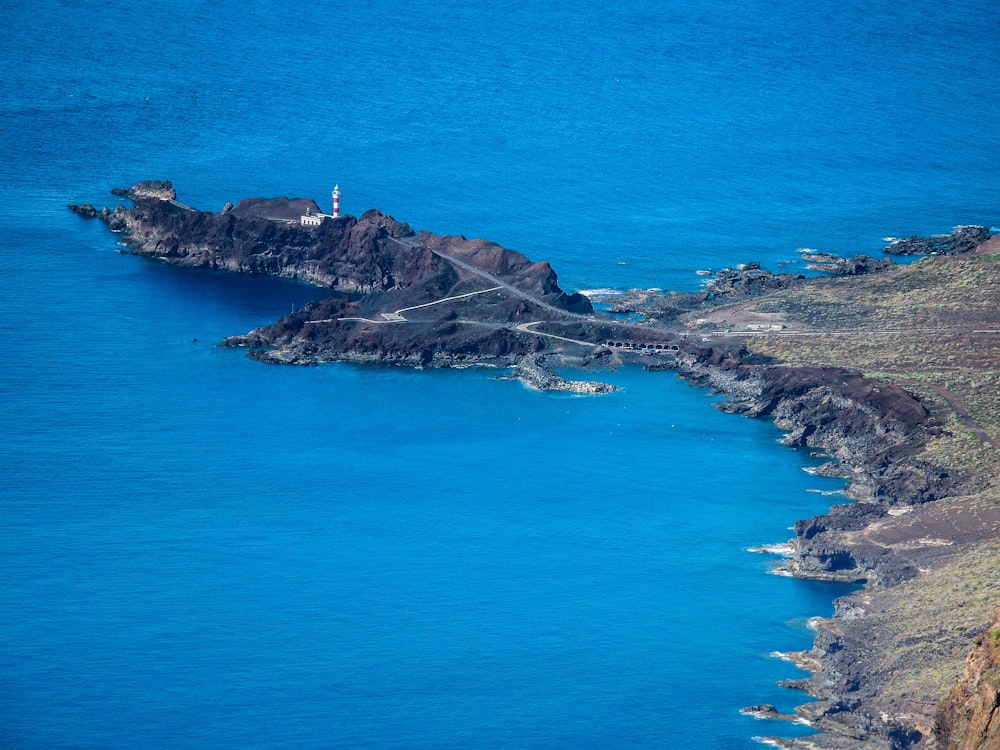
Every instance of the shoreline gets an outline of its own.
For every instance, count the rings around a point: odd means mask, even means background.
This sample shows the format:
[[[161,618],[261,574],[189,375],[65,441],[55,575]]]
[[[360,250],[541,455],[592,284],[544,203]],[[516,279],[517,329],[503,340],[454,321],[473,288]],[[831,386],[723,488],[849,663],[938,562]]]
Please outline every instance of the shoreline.
[[[806,739],[763,738],[790,748],[935,749],[939,740],[979,731],[975,722],[963,724],[962,659],[989,624],[990,602],[1000,601],[1000,586],[990,574],[1000,556],[1000,493],[995,472],[997,436],[972,415],[992,413],[994,388],[975,373],[1000,373],[996,339],[1000,324],[993,301],[1000,292],[1000,240],[983,240],[981,228],[961,227],[949,238],[895,240],[892,252],[937,248],[943,257],[898,267],[858,256],[845,264],[826,259],[840,278],[818,280],[767,272],[755,264],[719,271],[700,293],[678,294],[633,290],[614,303],[611,313],[642,316],[642,324],[596,314],[587,298],[561,291],[551,268],[489,242],[419,233],[377,210],[301,228],[293,218],[312,206],[301,199],[250,199],[211,215],[178,203],[170,182],[148,182],[115,192],[134,201],[135,209],[71,206],[76,213],[105,222],[137,254],[177,265],[303,278],[342,294],[285,316],[275,323],[225,340],[222,345],[246,347],[251,358],[269,363],[302,364],[342,361],[425,367],[504,367],[529,388],[591,394],[614,389],[595,381],[567,381],[554,372],[561,367],[589,369],[641,363],[648,370],[673,370],[680,377],[725,397],[716,407],[733,414],[772,420],[783,431],[786,446],[808,447],[827,460],[813,472],[845,480],[844,500],[822,514],[796,522],[791,541],[747,549],[785,557],[777,575],[864,585],[860,591],[836,599],[834,616],[817,620],[813,649],[787,654],[811,676],[782,683],[816,698],[790,714],[821,732]],[[936,380],[957,358],[975,378],[960,397]],[[919,291],[921,304],[914,308],[911,287]],[[953,704],[940,702],[950,688]]]
[[[941,415],[919,404],[909,404],[912,418],[905,430],[890,423],[907,409],[870,410],[859,425],[850,410],[865,412],[865,394],[898,388],[885,381],[854,377],[854,392],[841,392],[837,410],[829,411],[839,387],[851,382],[845,371],[787,368],[769,364],[745,365],[731,351],[711,348],[689,356],[678,374],[725,397],[721,410],[774,421],[785,432],[784,445],[809,446],[830,460],[816,473],[845,479],[844,503],[832,506],[828,512],[796,523],[795,536],[786,544],[759,545],[747,551],[784,555],[786,560],[773,572],[808,580],[838,581],[863,585],[860,591],[836,599],[834,616],[812,620],[817,634],[812,650],[781,655],[809,674],[807,678],[779,683],[815,698],[788,715],[764,711],[763,718],[806,721],[821,733],[807,738],[765,737],[770,744],[790,750],[841,749],[886,750],[947,747],[958,732],[941,718],[949,712],[965,716],[960,708],[942,708],[937,699],[904,692],[887,700],[882,694],[890,676],[881,672],[880,650],[892,651],[900,634],[890,627],[902,588],[920,591],[937,571],[947,569],[961,553],[973,556],[1000,531],[1000,512],[993,495],[978,503],[978,517],[967,529],[953,528],[950,535],[929,533],[914,522],[921,517],[934,528],[934,515],[958,514],[982,486],[981,477],[938,474],[924,462],[923,454],[945,430]],[[937,662],[951,661],[938,685],[950,688],[961,677],[963,660],[974,636],[986,630],[990,620],[983,618],[948,637],[961,651]],[[978,600],[957,606],[987,614],[1000,589],[987,578]],[[906,478],[867,458],[884,452],[893,456],[892,468],[912,470]],[[880,546],[864,536],[876,528],[886,536],[897,535],[894,545]],[[990,716],[1000,712],[995,706],[976,727],[995,726]],[[812,376],[807,384],[794,384],[796,372]],[[928,616],[949,620],[928,602]],[[880,435],[899,439],[872,444],[871,437]],[[880,628],[866,627],[865,620],[877,617]],[[977,674],[965,680],[979,685]]]

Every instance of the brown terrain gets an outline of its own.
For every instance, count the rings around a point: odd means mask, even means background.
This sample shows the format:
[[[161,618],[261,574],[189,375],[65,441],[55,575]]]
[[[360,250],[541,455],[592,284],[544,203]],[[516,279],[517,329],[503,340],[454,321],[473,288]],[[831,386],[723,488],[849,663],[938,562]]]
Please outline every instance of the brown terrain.
[[[830,514],[797,523],[789,571],[804,577],[865,582],[863,590],[838,601],[835,616],[819,623],[815,647],[794,657],[813,676],[791,684],[818,699],[799,708],[797,713],[825,733],[796,740],[772,738],[775,743],[791,748],[1000,748],[1000,652],[995,608],[1000,602],[1000,461],[1000,238],[993,238],[966,254],[928,258],[867,276],[808,280],[758,297],[686,314],[682,320],[712,348],[717,364],[704,379],[730,395],[731,410],[772,417],[789,431],[787,443],[816,446],[832,458],[828,471],[849,478],[849,495],[861,502],[833,507]],[[802,405],[788,396],[811,386],[774,383],[811,372],[814,399],[835,407],[842,423],[824,436],[823,418],[801,418]],[[792,406],[766,405],[768,387],[777,388]],[[746,393],[740,387],[756,377],[765,384]],[[878,416],[879,428],[860,419],[864,412]],[[832,434],[845,427],[859,434]],[[720,378],[727,368],[737,376]]]

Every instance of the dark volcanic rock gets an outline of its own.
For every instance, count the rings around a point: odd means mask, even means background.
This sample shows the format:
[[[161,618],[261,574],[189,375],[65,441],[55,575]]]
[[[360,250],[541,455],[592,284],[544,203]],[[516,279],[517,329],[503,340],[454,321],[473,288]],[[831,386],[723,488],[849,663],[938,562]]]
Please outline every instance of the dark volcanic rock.
[[[895,265],[891,260],[884,258],[877,259],[870,256],[859,254],[847,259],[828,253],[803,255],[803,259],[809,261],[809,268],[834,276],[856,276],[883,272]]]
[[[750,299],[793,286],[805,278],[802,274],[775,273],[762,269],[759,263],[749,263],[736,268],[726,268],[717,272],[713,280],[699,292],[666,292],[656,289],[631,289],[607,298],[608,313],[639,315],[648,323],[663,326],[675,325],[682,315],[700,309],[712,308],[722,304]]]
[[[402,252],[396,247],[387,245],[384,240],[392,237],[378,215],[360,222],[349,216],[328,220],[316,228],[306,227],[285,217],[303,213],[302,209],[313,202],[282,199],[243,201],[224,213],[207,213],[184,208],[173,202],[152,198],[137,198],[132,209],[117,208],[113,216],[126,235],[123,241],[136,254],[160,259],[180,266],[217,269],[301,279],[342,291],[365,293],[389,288],[431,272],[432,258],[420,251]],[[408,236],[403,229],[396,237]]]
[[[176,199],[176,193],[170,181],[147,180],[138,182],[132,188],[116,188],[111,191],[116,196],[128,198],[132,200],[148,198],[171,201]]]
[[[762,269],[759,263],[752,262],[735,269],[727,268],[717,272],[712,283],[705,287],[702,296],[704,300],[717,303],[740,300],[760,296],[768,292],[790,287],[804,279],[803,275],[787,273],[776,274]]]
[[[98,218],[110,224],[110,220],[112,213],[107,206],[99,210],[88,203],[69,205],[70,210],[79,215],[86,218]]]
[[[892,241],[890,245],[884,248],[885,253],[893,255],[953,255],[969,252],[990,238],[990,233],[987,227],[976,225],[958,226],[951,234],[936,235],[929,237],[922,237],[916,236]]]
[[[706,302],[703,295],[699,293],[664,292],[651,289],[631,289],[607,298],[608,307],[606,312],[617,315],[639,315],[647,322],[659,325],[674,325],[682,315],[705,306]]]
[[[587,297],[563,292],[549,263],[534,263],[521,254],[489,242],[414,232],[409,226],[373,209],[360,216],[323,217],[318,225],[303,225],[301,216],[320,214],[317,204],[310,199],[250,198],[215,213],[201,212],[178,202],[168,182],[146,182],[114,192],[133,199],[134,207],[98,212],[86,204],[72,208],[81,215],[102,218],[112,230],[124,233],[123,242],[133,253],[181,266],[280,276],[305,280],[351,297],[336,296],[243,336],[230,337],[225,344],[250,347],[252,356],[263,361],[308,364],[340,360],[440,366],[472,364],[511,365],[520,357],[555,346],[556,337],[517,328],[519,324],[564,319],[585,321],[592,308]]]
[[[98,216],[98,211],[90,203],[85,203],[81,204],[69,205],[70,210],[79,215],[88,218],[93,218]]]
[[[605,383],[593,381],[570,381],[566,380],[551,370],[543,357],[535,356],[521,358],[513,369],[510,377],[519,380],[532,389],[542,391],[559,391],[590,395],[610,393],[621,389],[615,386]]]
[[[478,239],[469,240],[461,236],[445,236],[422,232],[415,238],[421,245],[464,264],[487,270],[492,276],[511,281],[514,285],[550,305],[577,314],[588,314],[594,311],[588,298],[578,293],[569,295],[559,288],[556,275],[548,262],[533,262],[520,253],[505,248],[495,243]]]
[[[382,300],[391,309],[392,294],[375,294],[357,302],[344,298],[332,298],[308,305],[303,310],[284,317],[275,324],[257,329],[246,335],[227,338],[223,345],[248,347],[252,358],[265,362],[291,364],[315,364],[334,361],[343,361],[423,367],[428,366],[458,366],[480,364],[511,366],[524,356],[544,349],[543,339],[506,326],[491,326],[461,323],[446,314],[434,320],[398,322],[381,321],[362,317],[363,309]]]
[[[285,197],[272,199],[260,198],[252,198],[241,200],[235,206],[229,203],[229,210],[224,209],[224,213],[230,212],[238,219],[250,220],[257,219],[265,219],[273,221],[283,221],[298,224],[301,216],[308,213],[317,214],[321,213],[318,205],[312,199],[289,199]]]
[[[302,226],[298,217],[310,212],[319,213],[316,203],[309,199],[263,198],[246,199],[220,213],[201,212],[175,202],[175,193],[169,182],[141,182],[132,188],[115,190],[133,200],[134,208],[119,207],[104,217],[110,227],[125,234],[123,242],[137,254],[184,266],[291,277],[346,292],[364,294],[420,284],[449,265],[441,256],[445,254],[513,286],[557,308],[570,312],[591,313],[590,302],[580,294],[568,295],[558,287],[556,275],[547,263],[533,263],[521,254],[484,241],[422,233],[418,237],[409,226],[375,210],[366,211],[359,219],[349,216],[325,219],[318,227]],[[87,212],[82,205],[74,210]]]
[[[947,478],[937,477],[927,482],[914,478],[892,480],[894,465],[900,460],[918,453],[937,426],[924,406],[912,395],[900,387],[868,379],[856,372],[832,367],[792,367],[746,364],[723,350],[693,348],[686,353],[687,376],[712,387],[729,398],[720,408],[754,417],[771,417],[787,433],[784,441],[787,445],[817,448],[832,457],[842,468],[834,473],[855,480],[854,493],[858,497],[905,504],[934,499],[934,484]]]
[[[950,492],[962,480],[928,463],[921,456],[927,443],[940,432],[940,426],[920,401],[902,388],[865,378],[860,373],[832,367],[793,367],[747,364],[724,350],[690,347],[681,356],[685,376],[728,396],[721,409],[750,416],[772,418],[786,433],[783,443],[797,447],[809,447],[831,458],[821,473],[849,480],[849,493],[863,504],[834,506],[829,513],[796,524],[795,554],[787,567],[801,577],[853,582],[875,579],[881,584],[890,584],[912,577],[916,571],[906,558],[887,553],[885,546],[869,543],[855,533],[885,515],[890,507],[926,503]]]

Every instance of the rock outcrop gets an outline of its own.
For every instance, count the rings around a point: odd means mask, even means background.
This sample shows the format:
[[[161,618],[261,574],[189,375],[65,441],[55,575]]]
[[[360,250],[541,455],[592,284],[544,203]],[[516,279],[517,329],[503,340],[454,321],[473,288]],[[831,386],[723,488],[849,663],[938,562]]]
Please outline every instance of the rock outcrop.
[[[100,218],[113,230],[124,234],[122,241],[133,253],[181,266],[296,278],[341,292],[363,294],[418,285],[443,272],[450,265],[441,255],[446,253],[535,296],[549,306],[583,314],[592,311],[588,300],[581,295],[568,295],[559,288],[555,273],[547,263],[533,263],[521,254],[489,242],[415,232],[406,224],[373,209],[356,218],[348,215],[326,219],[317,227],[301,225],[300,215],[319,212],[314,200],[248,198],[218,213],[203,212],[176,202],[176,192],[168,181],[147,181],[112,191],[133,201],[134,205],[99,212],[87,203],[69,207],[81,215]]]
[[[800,274],[784,273],[774,273],[763,269],[759,263],[753,262],[734,268],[722,269],[716,273],[712,281],[705,286],[701,296],[705,300],[716,304],[735,301],[759,296],[768,292],[787,288],[802,281],[805,277]]]
[[[993,611],[993,624],[979,638],[966,659],[962,676],[941,705],[938,713],[935,734],[942,750],[986,750],[990,748],[1000,748],[1000,607]]]
[[[593,395],[610,393],[621,389],[615,386],[603,382],[566,380],[551,370],[542,356],[525,357],[518,361],[509,377],[521,381],[530,388],[541,391],[559,391],[580,394]]]
[[[914,466],[914,458],[941,428],[918,399],[900,387],[869,379],[856,372],[834,367],[791,367],[747,362],[725,349],[688,345],[681,359],[683,375],[728,396],[721,409],[746,416],[771,418],[786,432],[785,445],[814,448],[832,459],[819,471],[851,481],[851,495],[856,499],[880,502],[886,505],[919,503],[931,500],[950,487],[955,479],[938,473],[928,467],[914,473],[904,472],[902,466]]]
[[[856,276],[882,272],[890,268],[894,265],[890,259],[882,258],[877,259],[865,254],[860,254],[845,258],[829,253],[817,253],[805,253],[802,259],[808,262],[808,268],[827,274],[835,276]]]
[[[954,255],[970,252],[987,240],[990,236],[989,228],[978,225],[964,225],[956,227],[952,233],[925,237],[916,236],[899,239],[893,239],[889,245],[884,248],[885,253],[893,255]]]
[[[251,333],[227,338],[225,345],[248,347],[250,356],[264,362],[298,364],[343,361],[442,367],[482,364],[509,368],[528,354],[572,348],[575,356],[605,356],[601,339],[611,333],[594,329],[576,347],[571,338],[519,327],[540,322],[586,323],[593,310],[586,296],[564,293],[551,266],[491,242],[414,231],[410,226],[374,209],[359,216],[323,217],[317,226],[304,224],[300,217],[320,214],[312,199],[252,198],[228,205],[218,213],[202,212],[178,202],[170,182],[148,181],[113,191],[133,201],[133,206],[98,210],[87,203],[69,207],[80,215],[105,221],[132,253],[180,266],[285,277],[307,281],[336,293]],[[562,388],[557,380],[542,379],[535,381]]]
[[[959,679],[962,659],[1000,596],[995,570],[1000,556],[1000,491],[996,485],[995,441],[986,425],[972,417],[996,414],[996,397],[980,398],[978,380],[996,373],[997,351],[990,337],[973,349],[967,342],[1000,329],[993,300],[1000,276],[994,249],[966,258],[936,258],[863,281],[819,279],[802,289],[769,296],[757,307],[740,303],[727,308],[730,314],[753,315],[760,309],[779,316],[790,310],[803,318],[769,337],[715,336],[709,341],[683,344],[678,359],[684,375],[727,396],[723,410],[772,420],[786,432],[784,442],[828,459],[816,472],[847,479],[847,494],[859,502],[836,504],[826,513],[795,523],[795,536],[782,550],[791,556],[778,568],[798,577],[861,584],[865,587],[837,601],[836,616],[817,621],[814,647],[791,658],[811,676],[786,683],[816,699],[797,708],[795,715],[823,733],[805,738],[767,738],[770,743],[792,750],[937,750],[943,737],[955,748],[991,747],[994,698],[986,663],[980,658],[936,717],[937,703]],[[852,296],[838,311],[857,308],[861,315],[874,296],[887,302],[882,323],[892,331],[861,329],[830,337],[829,320],[850,324],[851,314],[829,315],[828,300]],[[851,368],[812,362],[861,362],[866,372],[891,372],[876,379]],[[963,391],[971,400],[966,408],[954,393],[966,382],[974,385]],[[810,294],[821,300],[814,309],[802,304]],[[754,716],[787,719],[775,712],[759,710]],[[926,305],[912,303],[914,288]],[[924,330],[912,326],[913,317],[920,317]],[[942,369],[950,380],[937,380]]]

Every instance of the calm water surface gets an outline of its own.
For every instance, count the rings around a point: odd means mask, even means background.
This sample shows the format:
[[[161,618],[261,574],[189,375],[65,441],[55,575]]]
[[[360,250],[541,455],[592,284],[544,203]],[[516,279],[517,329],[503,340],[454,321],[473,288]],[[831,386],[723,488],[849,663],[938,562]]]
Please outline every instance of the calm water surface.
[[[800,4],[635,2],[563,7],[531,2],[516,12],[448,1],[327,8],[297,4],[63,2],[12,3],[0,32],[0,332],[8,354],[0,375],[0,740],[3,747],[751,748],[756,736],[809,731],[740,716],[739,707],[767,701],[787,711],[804,698],[774,685],[798,673],[769,653],[809,646],[808,617],[829,614],[838,588],[767,575],[771,561],[745,552],[748,546],[787,539],[792,521],[826,509],[838,484],[802,472],[813,460],[778,445],[775,427],[719,413],[708,394],[665,374],[626,368],[606,376],[625,390],[599,399],[533,393],[488,371],[423,372],[343,366],[300,368],[264,366],[215,344],[321,296],[321,291],[286,282],[176,269],[118,253],[113,234],[66,211],[67,202],[111,203],[108,189],[147,178],[171,178],[184,201],[209,210],[250,195],[327,197],[339,181],[348,214],[376,206],[421,229],[493,239],[555,266],[566,289],[697,286],[696,270],[752,260],[798,268],[796,248],[877,253],[884,235],[947,231],[954,223],[998,224],[997,128],[982,114],[998,92],[997,8],[984,2]]]

